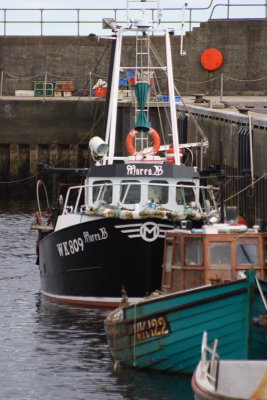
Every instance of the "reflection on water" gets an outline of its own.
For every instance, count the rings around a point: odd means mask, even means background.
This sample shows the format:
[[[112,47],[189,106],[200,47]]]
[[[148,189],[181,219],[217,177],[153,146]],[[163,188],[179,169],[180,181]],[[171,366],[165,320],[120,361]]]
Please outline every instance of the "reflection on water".
[[[0,202],[0,258],[1,262],[0,277],[0,358],[1,398],[8,400],[103,400],[119,400],[123,399],[136,400],[173,400],[193,400],[189,377],[172,376],[126,369],[113,373],[113,366],[104,331],[103,322],[107,312],[72,307],[55,303],[43,298],[39,293],[39,272],[35,262],[35,248],[36,232],[29,230],[34,218],[35,205]]]
[[[80,388],[85,395],[94,393],[95,399],[154,399],[157,392],[157,399],[177,400],[177,394],[182,393],[181,399],[192,399],[192,393],[189,385],[190,381],[189,377],[167,375],[121,368],[117,373],[113,372],[113,363],[110,356],[103,327],[103,321],[108,312],[82,309],[57,304],[41,298],[37,305],[38,330],[34,333],[39,337],[38,342],[43,344],[37,349],[41,354],[42,360],[45,361],[46,367],[52,368],[54,372],[64,380],[64,376],[70,378],[65,381],[64,390],[72,393],[72,379],[80,381]],[[49,349],[53,349],[52,355]]]

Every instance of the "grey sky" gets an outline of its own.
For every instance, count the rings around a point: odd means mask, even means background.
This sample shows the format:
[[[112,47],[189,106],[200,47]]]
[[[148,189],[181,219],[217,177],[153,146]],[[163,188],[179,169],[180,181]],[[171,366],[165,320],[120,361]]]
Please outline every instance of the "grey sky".
[[[60,8],[64,9],[91,8],[126,8],[127,0],[117,0],[113,1],[107,0],[100,0],[97,2],[94,0],[0,0],[0,9],[6,8],[8,9],[21,8],[50,9]],[[210,5],[215,6],[213,16],[213,18],[225,18],[227,15],[227,8],[218,4],[227,4],[229,0],[187,0],[188,8],[192,8],[196,7],[202,10],[197,10],[192,13],[192,20],[204,21],[209,18],[211,11],[205,9]],[[239,4],[247,4],[247,6],[239,7],[233,6],[230,11],[230,17],[235,18],[242,17],[257,18],[261,18],[265,16],[265,10],[263,6],[266,4],[266,0],[230,0],[230,4],[234,5]],[[43,33],[48,35],[55,34],[73,35],[77,34],[77,26],[74,24],[53,23],[49,25],[45,23]],[[33,34],[40,34],[40,27],[36,24],[31,24],[25,25],[21,23],[19,24],[7,24],[6,34],[14,35]],[[40,20],[40,12],[13,11],[7,11],[7,20]],[[68,20],[72,21],[76,19],[76,12],[52,11],[44,13],[44,20],[57,21]],[[114,17],[113,11],[100,12],[98,11],[89,12],[82,12],[80,15],[81,20],[100,20],[104,17]],[[92,32],[97,33],[101,33],[101,25],[93,24],[92,25],[80,24],[80,35],[86,35]],[[181,9],[184,5],[186,1],[177,0],[160,0],[160,8],[176,7]],[[182,13],[177,11],[177,14],[165,12],[163,18],[177,21],[182,19]],[[146,3],[131,3],[131,7],[139,7],[143,4],[144,8],[155,7],[155,3],[147,1]],[[119,13],[117,17],[126,19],[125,13]],[[180,25],[176,23],[175,29],[179,34]],[[1,21],[5,18],[2,10],[0,16]],[[3,23],[0,26],[0,34],[3,34]],[[185,10],[185,19],[189,17],[189,12]],[[256,6],[262,3],[262,7]]]

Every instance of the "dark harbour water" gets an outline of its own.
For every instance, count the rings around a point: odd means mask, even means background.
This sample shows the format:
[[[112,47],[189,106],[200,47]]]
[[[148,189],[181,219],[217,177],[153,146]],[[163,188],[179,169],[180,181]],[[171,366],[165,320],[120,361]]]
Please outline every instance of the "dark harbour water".
[[[9,400],[125,400],[193,400],[193,394],[190,387],[190,377],[159,374],[124,369],[115,374],[102,323],[108,312],[59,305],[43,298],[39,292],[39,275],[38,268],[35,264],[35,248],[36,232],[29,229],[34,220],[35,203],[0,202],[0,399]]]

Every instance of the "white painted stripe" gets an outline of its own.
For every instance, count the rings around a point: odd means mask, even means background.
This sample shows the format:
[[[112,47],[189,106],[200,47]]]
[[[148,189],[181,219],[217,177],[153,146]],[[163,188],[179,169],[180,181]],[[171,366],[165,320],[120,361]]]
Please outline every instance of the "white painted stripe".
[[[137,227],[139,227],[143,224],[141,223],[137,224],[129,224],[119,225],[115,225],[115,228],[128,228],[136,226]]]
[[[136,229],[129,229],[121,230],[121,232],[126,233],[134,232],[138,232],[141,230],[134,228]]]
[[[141,237],[141,235],[139,234],[135,234],[137,235],[128,235],[129,238]],[[165,235],[163,234],[159,234],[158,237],[163,238],[165,238]]]
[[[41,293],[46,296],[52,298],[60,300],[79,301],[83,301],[86,303],[92,302],[107,303],[112,303],[116,302],[120,303],[122,301],[122,297],[104,297],[84,296],[68,296],[52,294],[41,290]],[[137,302],[142,300],[144,298],[140,298],[130,297],[129,299],[128,297],[128,302]]]

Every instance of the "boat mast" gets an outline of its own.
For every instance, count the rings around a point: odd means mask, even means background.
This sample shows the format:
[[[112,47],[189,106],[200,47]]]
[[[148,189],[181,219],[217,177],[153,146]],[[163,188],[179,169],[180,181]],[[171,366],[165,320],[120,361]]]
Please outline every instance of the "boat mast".
[[[166,51],[167,73],[168,87],[170,107],[171,119],[171,124],[172,136],[174,152],[175,164],[180,166],[179,148],[178,129],[176,112],[175,99],[174,87],[173,76],[173,71],[172,58],[170,40],[170,34],[172,30],[166,28],[165,33]]]
[[[122,39],[125,28],[120,27],[115,29],[114,29],[116,37],[116,43],[113,69],[109,103],[109,108],[106,129],[105,141],[109,146],[108,156],[104,157],[103,164],[112,164],[114,160],[117,116],[118,96],[118,91],[120,74],[121,62]],[[168,91],[170,108],[172,141],[173,143],[175,164],[180,166],[179,145],[179,141],[176,109],[173,76],[173,69],[171,49],[170,36],[174,33],[173,29],[164,29],[166,50],[166,64],[165,68],[168,84]],[[149,33],[158,30],[158,26],[160,19],[159,0],[147,0],[150,1],[156,1],[158,4],[158,12],[157,25],[156,29],[152,27],[148,26],[146,34],[149,42]],[[126,28],[129,32],[131,30],[136,32],[138,41],[138,35],[140,31],[144,34],[145,29],[141,24],[140,28],[137,24],[134,28]],[[129,25],[129,2],[139,2],[136,0],[128,0],[127,7],[127,22]],[[140,69],[142,77],[144,74],[142,64],[137,70]],[[148,81],[149,83],[149,58],[148,60],[147,64],[148,72]],[[146,23],[145,19],[140,21]],[[148,56],[149,57],[149,52],[147,52]]]
[[[118,96],[118,91],[120,71],[121,54],[122,40],[122,34],[123,28],[119,28],[116,32],[116,43],[114,61],[111,87],[109,104],[109,108],[107,121],[106,130],[105,142],[109,144],[109,150],[108,157],[104,159],[103,164],[106,164],[107,160],[109,165],[113,163],[115,147],[116,126],[117,118]]]

